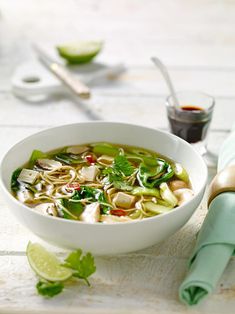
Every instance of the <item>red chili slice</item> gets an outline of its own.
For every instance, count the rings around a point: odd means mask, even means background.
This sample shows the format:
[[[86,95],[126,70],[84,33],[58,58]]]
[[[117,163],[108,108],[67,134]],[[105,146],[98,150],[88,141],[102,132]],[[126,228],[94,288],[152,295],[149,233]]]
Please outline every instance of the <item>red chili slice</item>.
[[[126,216],[127,214],[128,213],[124,210],[120,209],[112,209],[114,210],[110,210],[110,214],[112,215],[121,216]]]
[[[80,190],[81,188],[79,183],[77,182],[74,182],[67,184],[67,186],[69,189]]]
[[[89,154],[90,155],[86,155],[85,158],[87,162],[91,164],[95,163],[96,160],[94,156]]]

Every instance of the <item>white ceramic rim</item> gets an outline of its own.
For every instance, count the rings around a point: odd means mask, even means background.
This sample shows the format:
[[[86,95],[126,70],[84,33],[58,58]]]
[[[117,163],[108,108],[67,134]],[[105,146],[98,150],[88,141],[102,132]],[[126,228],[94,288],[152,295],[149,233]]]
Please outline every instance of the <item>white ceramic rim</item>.
[[[11,194],[5,185],[3,181],[3,172],[2,165],[5,160],[7,155],[14,149],[21,145],[28,140],[36,135],[40,135],[41,134],[46,133],[50,130],[56,130],[64,127],[83,124],[111,124],[131,126],[149,130],[156,131],[162,134],[166,134],[170,137],[175,138],[179,141],[188,146],[197,156],[200,160],[204,168],[205,174],[204,182],[201,187],[198,191],[193,197],[193,198],[183,205],[175,208],[168,212],[158,215],[140,220],[136,220],[124,222],[120,222],[112,224],[112,226],[116,226],[124,224],[137,224],[157,219],[161,219],[161,217],[168,215],[173,215],[177,211],[181,210],[193,201],[195,197],[203,191],[206,185],[208,177],[208,170],[206,165],[202,157],[189,143],[173,134],[157,129],[152,128],[136,124],[120,122],[104,121],[87,121],[85,122],[81,122],[69,124],[65,124],[54,127],[51,127],[41,131],[35,133],[25,138],[14,145],[7,151],[2,159],[0,167],[0,185],[2,189],[11,200],[17,205],[21,206],[25,209],[37,215],[43,216],[46,219],[52,219],[54,222],[56,218],[57,219],[61,220],[65,223],[70,224],[74,224],[91,225],[90,223],[65,219],[57,217],[47,216],[40,213],[34,211],[34,210],[20,202]],[[97,222],[92,224],[93,225],[99,226],[103,228],[106,226],[110,227],[110,224],[102,224]]]

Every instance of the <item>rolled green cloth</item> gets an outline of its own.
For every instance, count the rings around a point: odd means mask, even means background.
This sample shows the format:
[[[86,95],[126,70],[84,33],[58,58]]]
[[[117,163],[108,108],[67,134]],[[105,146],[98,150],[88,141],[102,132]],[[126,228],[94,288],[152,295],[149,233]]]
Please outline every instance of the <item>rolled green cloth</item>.
[[[230,258],[233,254],[235,249],[235,192],[225,192],[220,194],[211,202],[208,213],[205,219],[201,229],[198,235],[197,242],[189,264],[189,272],[179,289],[179,297],[182,302],[191,305],[195,305],[214,290]]]
[[[210,204],[208,213],[199,232],[195,248],[189,263],[189,271],[179,289],[179,297],[181,301],[189,305],[195,305],[214,290],[230,258],[234,254],[235,248],[235,192],[224,192],[215,197]],[[231,133],[221,147],[218,160],[218,172],[230,165],[235,163],[235,124],[234,124]]]

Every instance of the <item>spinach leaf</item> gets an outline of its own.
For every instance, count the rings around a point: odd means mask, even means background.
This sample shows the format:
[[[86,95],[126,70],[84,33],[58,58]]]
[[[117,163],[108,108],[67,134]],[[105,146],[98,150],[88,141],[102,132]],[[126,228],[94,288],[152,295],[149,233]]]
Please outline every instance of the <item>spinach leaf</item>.
[[[19,168],[15,170],[12,175],[11,180],[11,190],[15,192],[17,192],[19,190],[20,184],[17,179],[18,179],[19,176],[22,170],[22,168]]]
[[[101,209],[102,213],[107,213],[110,211],[111,207],[107,201],[105,195],[103,191],[101,190],[86,186],[81,186],[81,188],[80,190],[76,190],[72,198],[74,200],[88,199],[92,201],[93,202],[97,202],[97,200],[100,204]]]
[[[63,218],[77,220],[84,210],[84,205],[79,202],[77,202],[72,199],[67,199],[64,198],[57,200],[57,204],[63,216]]]

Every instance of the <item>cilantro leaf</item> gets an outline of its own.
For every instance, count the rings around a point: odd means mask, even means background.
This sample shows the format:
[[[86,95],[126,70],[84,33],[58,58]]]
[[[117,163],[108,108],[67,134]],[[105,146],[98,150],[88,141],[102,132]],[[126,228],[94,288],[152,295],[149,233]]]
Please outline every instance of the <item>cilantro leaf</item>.
[[[104,169],[102,173],[107,176],[105,179],[109,185],[110,184],[113,183],[114,187],[118,189],[123,190],[129,191],[132,190],[132,186],[125,181],[126,177],[126,176],[130,176],[134,172],[134,168],[124,155],[119,155],[114,158],[113,166]]]
[[[39,281],[36,286],[37,290],[40,295],[45,296],[50,298],[60,293],[61,293],[64,288],[64,284],[61,282],[51,282],[39,280]]]
[[[108,182],[106,183],[110,184],[117,181],[122,181],[123,179],[122,173],[121,175],[117,170],[116,171],[113,167],[109,167],[109,168],[104,169],[102,172],[103,175],[107,175],[107,180]]]
[[[134,172],[134,168],[131,164],[127,159],[126,157],[122,155],[119,155],[114,158],[114,166],[113,166],[116,171],[124,175],[125,176],[129,176]]]
[[[86,253],[88,254],[82,256],[82,251],[83,250],[79,249],[75,251],[74,251],[68,255],[68,256],[65,260],[65,264],[62,265],[66,267],[74,270],[73,276],[81,279],[85,280],[88,285],[90,285],[90,284],[87,278],[91,275],[96,271],[96,267],[94,263],[94,258],[90,253]]]
[[[83,250],[79,249],[75,251],[74,251],[69,254],[65,260],[65,263],[62,265],[68,268],[70,268],[74,270],[77,270],[77,267],[78,261],[79,263],[82,255],[82,251]]]

